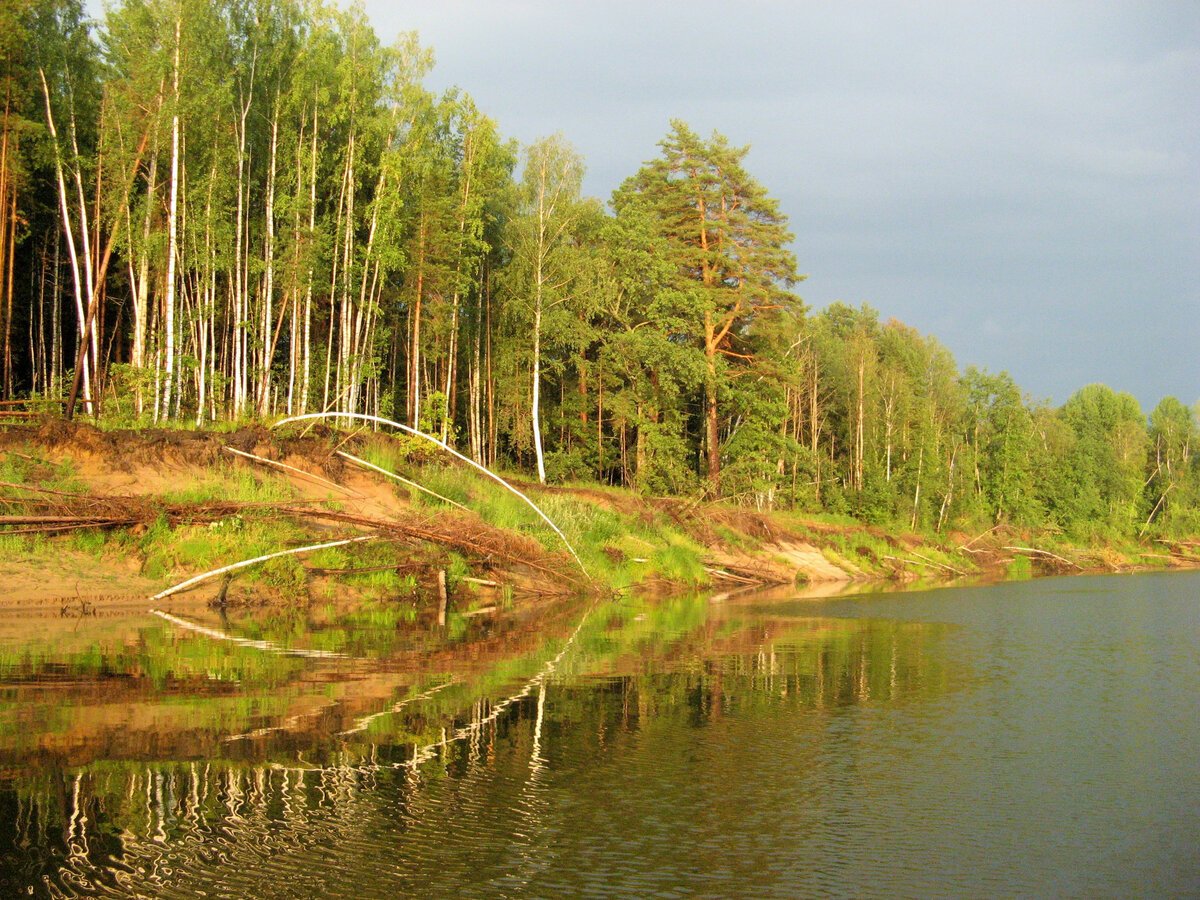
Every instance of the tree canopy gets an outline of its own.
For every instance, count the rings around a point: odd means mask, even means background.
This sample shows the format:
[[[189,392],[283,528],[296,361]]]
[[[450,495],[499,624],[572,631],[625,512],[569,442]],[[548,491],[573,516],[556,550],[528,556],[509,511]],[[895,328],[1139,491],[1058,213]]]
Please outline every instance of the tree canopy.
[[[752,172],[750,149],[672,120],[655,156],[630,175],[607,202],[582,195],[584,161],[561,135],[518,148],[462,89],[435,93],[424,84],[433,56],[411,33],[381,42],[361,10],[290,0],[121,0],[90,24],[79,0],[15,0],[0,9],[0,392],[4,399],[70,405],[87,414],[136,423],[213,421],[333,409],[390,416],[431,432],[483,463],[531,471],[544,481],[583,479],[657,493],[722,496],[730,502],[821,511],[914,528],[1042,527],[1074,534],[1176,535],[1200,532],[1200,468],[1196,411],[1168,396],[1147,417],[1134,398],[1101,385],[1086,385],[1059,408],[1028,398],[1008,374],[959,369],[946,347],[864,304],[835,303],[812,312],[794,291],[801,279],[786,215]]]

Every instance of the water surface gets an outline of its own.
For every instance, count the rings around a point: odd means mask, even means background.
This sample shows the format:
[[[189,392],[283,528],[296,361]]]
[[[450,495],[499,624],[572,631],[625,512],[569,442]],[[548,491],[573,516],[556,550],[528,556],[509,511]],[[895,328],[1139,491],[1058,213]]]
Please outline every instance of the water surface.
[[[42,643],[0,621],[0,885],[5,895],[282,896],[1180,896],[1200,893],[1200,573],[1053,579],[993,586],[807,599],[775,595],[694,596],[541,606],[517,615],[453,619],[446,634],[391,616],[387,607],[335,616],[215,614],[193,609],[58,622]]]

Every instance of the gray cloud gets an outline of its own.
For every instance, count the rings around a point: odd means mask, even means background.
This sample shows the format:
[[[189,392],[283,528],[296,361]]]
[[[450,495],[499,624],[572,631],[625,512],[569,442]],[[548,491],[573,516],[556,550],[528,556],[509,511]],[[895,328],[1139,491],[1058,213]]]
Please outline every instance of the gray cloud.
[[[814,308],[834,300],[864,301],[943,340],[962,363],[1009,370],[1031,394],[1060,402],[1076,387],[1097,380],[1134,392],[1147,408],[1167,393],[1191,403],[1200,398],[1200,88],[1200,7],[1192,3],[747,3],[453,2],[402,6],[379,0],[366,6],[382,37],[415,28],[439,56],[433,85],[460,84],[512,135],[525,142],[562,130],[590,163],[586,189],[602,198],[655,152],[671,116],[753,146],[748,163],[790,215],[801,269],[811,274],[799,291]]]

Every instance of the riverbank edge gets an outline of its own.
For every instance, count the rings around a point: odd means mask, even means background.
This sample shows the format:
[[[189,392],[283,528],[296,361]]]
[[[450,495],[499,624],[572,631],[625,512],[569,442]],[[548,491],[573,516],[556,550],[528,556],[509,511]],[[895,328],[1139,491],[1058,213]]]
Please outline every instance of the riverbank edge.
[[[193,544],[254,513],[266,529],[263,539],[270,544],[272,519],[278,514],[280,544],[328,542],[331,523],[347,534],[382,527],[394,552],[374,552],[374,572],[408,572],[394,584],[378,577],[370,590],[359,584],[368,565],[303,565],[297,559],[262,576],[248,575],[242,602],[286,602],[331,589],[378,599],[400,584],[424,615],[444,616],[449,602],[470,614],[558,593],[804,585],[842,590],[861,584],[1017,579],[1037,576],[1200,568],[1200,542],[1130,542],[1082,546],[1062,536],[999,525],[975,534],[952,530],[937,535],[883,528],[850,520],[679,498],[647,498],[627,490],[590,485],[546,486],[511,478],[510,487],[566,518],[562,544],[550,532],[507,521],[495,511],[451,510],[459,502],[443,495],[431,507],[411,486],[424,478],[449,483],[465,501],[480,496],[473,477],[409,446],[404,448],[410,487],[392,483],[385,475],[346,463],[347,459],[396,440],[368,432],[351,435],[322,427],[281,433],[251,425],[229,431],[161,429],[103,430],[89,424],[52,420],[0,426],[0,462],[6,473],[0,492],[8,511],[25,507],[64,512],[56,523],[7,525],[0,535],[6,544],[0,579],[29,602],[62,602],[72,597],[149,597],[202,570],[197,561],[159,552],[153,541],[189,528]],[[254,489],[244,511],[218,505],[231,476],[248,485],[247,472],[263,496],[288,498],[257,503]],[[237,539],[224,552],[192,553],[220,567],[239,562]],[[94,517],[98,503],[118,512],[85,528],[80,511]],[[229,581],[211,580],[202,587],[225,603]],[[441,531],[424,527],[431,517],[448,526]],[[161,525],[168,513],[173,527],[164,532]]]

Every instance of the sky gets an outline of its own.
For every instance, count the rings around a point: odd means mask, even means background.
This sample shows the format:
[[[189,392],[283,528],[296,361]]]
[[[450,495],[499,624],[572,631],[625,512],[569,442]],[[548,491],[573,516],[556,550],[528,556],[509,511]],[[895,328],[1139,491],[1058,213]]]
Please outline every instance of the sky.
[[[603,199],[657,151],[673,117],[751,148],[745,164],[788,214],[800,271],[809,275],[796,290],[813,310],[836,300],[870,306],[938,338],[952,350],[960,365],[1008,371],[1033,398],[1059,403],[1084,384],[1100,381],[1135,395],[1147,411],[1165,394],[1195,404],[1200,393],[1200,3],[1181,2],[775,2],[508,0],[367,1],[366,10],[382,41],[413,29],[437,57],[428,87],[463,87],[508,136],[527,143],[559,131],[583,154],[589,167],[584,190]]]

